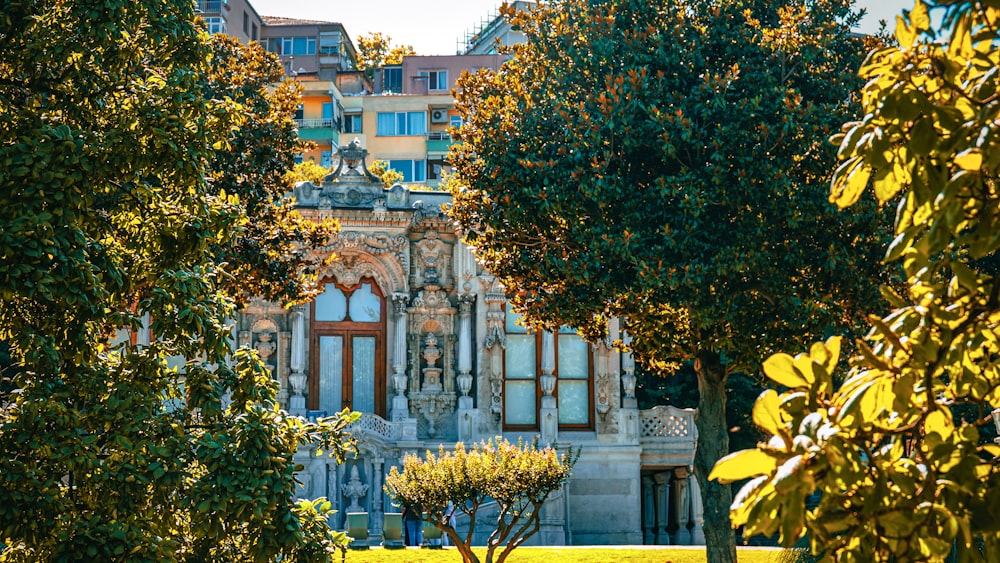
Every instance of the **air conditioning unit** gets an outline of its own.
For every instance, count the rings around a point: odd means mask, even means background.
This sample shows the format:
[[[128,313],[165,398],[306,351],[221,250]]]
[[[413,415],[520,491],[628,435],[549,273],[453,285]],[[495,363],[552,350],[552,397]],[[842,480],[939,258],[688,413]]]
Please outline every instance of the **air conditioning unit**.
[[[448,112],[446,109],[432,109],[431,112],[431,117],[430,119],[431,123],[447,123],[449,119]]]

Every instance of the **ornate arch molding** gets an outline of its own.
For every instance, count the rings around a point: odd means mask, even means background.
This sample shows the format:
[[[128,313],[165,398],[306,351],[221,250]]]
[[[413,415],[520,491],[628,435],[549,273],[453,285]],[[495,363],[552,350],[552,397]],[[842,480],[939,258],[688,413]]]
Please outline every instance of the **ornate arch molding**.
[[[403,235],[395,236],[383,233],[342,232],[332,240],[331,244],[320,249],[324,253],[336,253],[336,260],[321,271],[321,276],[334,278],[340,283],[348,286],[357,284],[362,278],[369,277],[374,279],[386,296],[397,292],[408,293],[409,247],[409,239]]]

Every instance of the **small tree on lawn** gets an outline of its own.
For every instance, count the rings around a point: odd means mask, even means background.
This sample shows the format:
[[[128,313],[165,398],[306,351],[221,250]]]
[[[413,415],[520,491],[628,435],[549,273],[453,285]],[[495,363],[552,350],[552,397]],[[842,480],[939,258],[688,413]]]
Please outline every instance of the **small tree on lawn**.
[[[471,549],[477,516],[484,505],[495,501],[499,510],[497,526],[488,539],[486,562],[492,563],[497,547],[504,546],[495,562],[502,563],[513,550],[540,530],[540,508],[550,494],[562,487],[567,480],[578,456],[572,452],[560,454],[552,447],[538,448],[537,443],[515,445],[500,437],[477,445],[469,452],[460,441],[453,452],[445,452],[442,446],[437,457],[428,451],[425,460],[411,454],[404,457],[403,472],[393,466],[386,480],[386,492],[396,500],[410,506],[422,506],[426,513],[425,517],[450,538],[467,563],[478,563],[479,559]],[[469,517],[468,529],[463,538],[451,524],[451,517],[459,512]]]

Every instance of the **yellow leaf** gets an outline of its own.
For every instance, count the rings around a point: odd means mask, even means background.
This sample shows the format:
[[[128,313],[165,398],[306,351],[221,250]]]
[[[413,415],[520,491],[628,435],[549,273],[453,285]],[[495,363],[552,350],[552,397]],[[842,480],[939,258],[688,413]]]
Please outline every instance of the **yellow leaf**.
[[[780,405],[777,392],[769,388],[760,394],[752,409],[752,418],[755,424],[762,430],[772,435],[780,434],[781,426]]]
[[[794,369],[794,360],[790,355],[783,353],[779,353],[773,355],[766,360],[763,365],[764,373],[772,380],[780,384],[790,388],[807,387],[808,383],[804,377]]]
[[[896,18],[895,34],[900,46],[911,46],[917,34],[908,26],[906,20],[901,15],[897,15]]]
[[[924,428],[925,434],[929,434],[935,432],[939,434],[942,438],[946,438],[952,434],[955,428],[951,413],[945,409],[937,409],[928,414],[924,421]]]
[[[762,475],[771,475],[777,467],[778,461],[775,457],[760,450],[753,449],[740,451],[727,455],[716,463],[709,476],[709,480],[717,479],[721,483],[725,484],[751,477]]]
[[[972,171],[978,171],[981,167],[983,158],[979,149],[972,149],[970,148],[956,155],[953,162],[962,169]]]
[[[839,167],[834,176],[829,200],[843,210],[857,201],[866,186],[871,173],[871,168],[865,165],[862,157],[858,156],[846,161]]]

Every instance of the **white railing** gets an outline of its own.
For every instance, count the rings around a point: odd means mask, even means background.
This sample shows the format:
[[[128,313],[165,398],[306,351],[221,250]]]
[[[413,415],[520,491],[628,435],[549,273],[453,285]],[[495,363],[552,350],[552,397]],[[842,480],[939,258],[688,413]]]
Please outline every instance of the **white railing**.
[[[221,12],[222,7],[226,3],[222,0],[199,0],[197,5],[199,10],[206,13],[216,13]]]
[[[385,440],[396,440],[402,438],[402,431],[398,424],[386,420],[377,415],[369,413],[363,413],[359,420],[348,427],[348,431],[355,436],[360,436],[364,434],[377,436]]]
[[[446,132],[440,131],[430,132],[426,133],[427,140],[444,140],[451,141],[452,139],[450,135]]]
[[[300,129],[321,128],[333,128],[333,119],[329,118],[311,118],[309,119],[295,119],[296,124]]]
[[[658,406],[651,409],[640,411],[639,426],[640,438],[650,438],[681,441],[694,441],[696,434],[694,417],[695,409],[681,409],[671,406]]]

